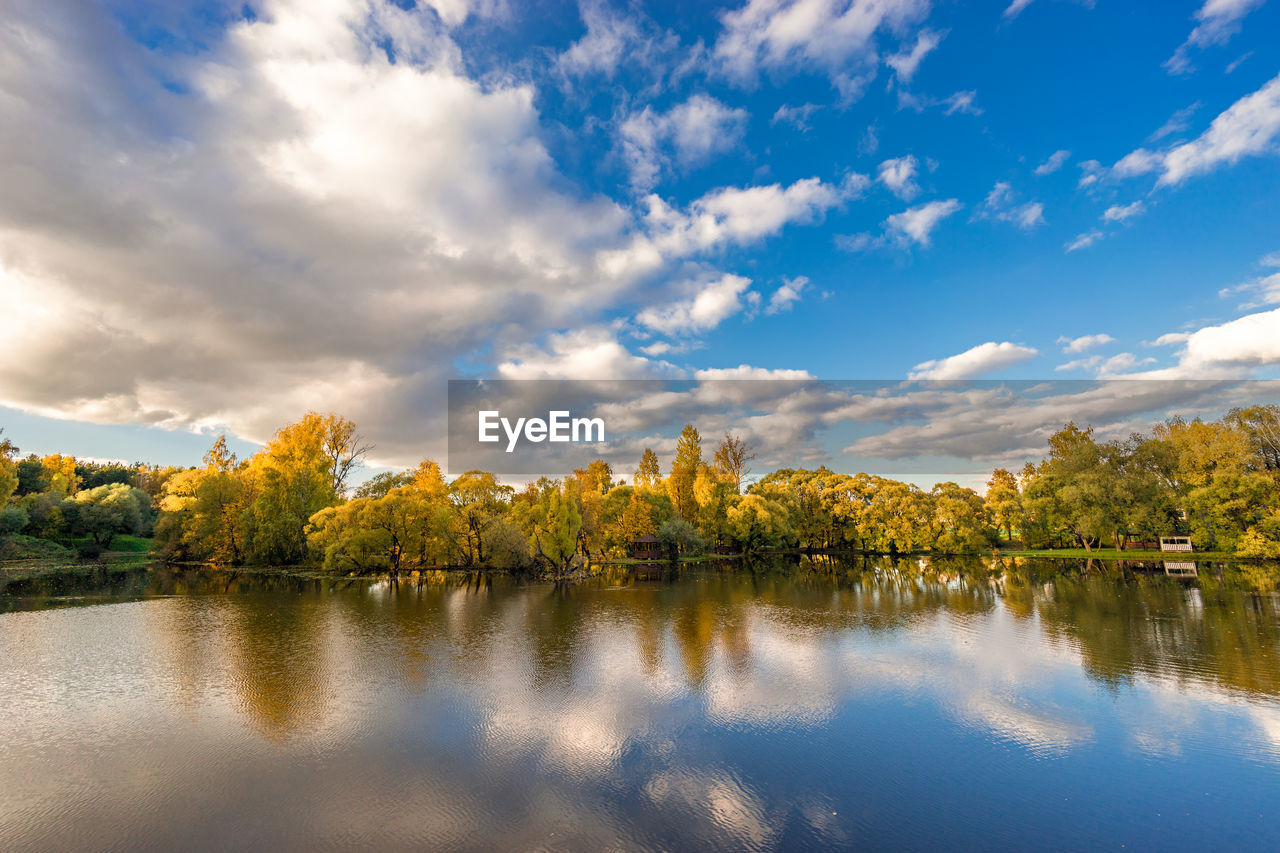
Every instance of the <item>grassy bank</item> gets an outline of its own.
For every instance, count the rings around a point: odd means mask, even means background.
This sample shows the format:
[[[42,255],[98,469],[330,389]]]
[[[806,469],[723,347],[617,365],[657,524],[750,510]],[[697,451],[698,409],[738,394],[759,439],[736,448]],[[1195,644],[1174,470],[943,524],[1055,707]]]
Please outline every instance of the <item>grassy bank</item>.
[[[1023,557],[1087,558],[1114,560],[1170,560],[1175,561],[1184,560],[1245,561],[1233,552],[1204,551],[1200,552],[1164,552],[1156,550],[1137,550],[1095,549],[1090,551],[1080,548],[1075,549],[1050,549],[1030,550],[1014,549],[982,552],[986,556]]]
[[[73,540],[65,544],[23,535],[16,535],[0,547],[0,576],[6,579],[19,579],[54,574],[88,574],[101,568],[122,569],[145,566],[151,561],[152,539],[143,537],[119,536],[112,541],[111,548],[94,558],[82,558],[76,549],[77,542]]]

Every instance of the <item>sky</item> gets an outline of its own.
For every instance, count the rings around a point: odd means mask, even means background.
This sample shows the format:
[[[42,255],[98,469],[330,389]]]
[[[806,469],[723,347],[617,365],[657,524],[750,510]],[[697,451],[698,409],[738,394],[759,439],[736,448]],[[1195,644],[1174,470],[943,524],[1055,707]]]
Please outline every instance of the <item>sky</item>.
[[[1280,375],[1280,2],[1248,0],[1147,4],[1045,0],[963,4],[917,0],[753,0],[716,5],[356,0],[11,3],[0,32],[0,427],[23,451],[192,465],[221,431],[243,455],[309,409],[347,414],[375,444],[372,464],[393,467],[446,456],[446,380],[459,378],[952,380],[1269,379]],[[752,437],[781,448],[832,423],[844,400],[771,438],[766,423]],[[1112,413],[1117,424],[1149,409]]]

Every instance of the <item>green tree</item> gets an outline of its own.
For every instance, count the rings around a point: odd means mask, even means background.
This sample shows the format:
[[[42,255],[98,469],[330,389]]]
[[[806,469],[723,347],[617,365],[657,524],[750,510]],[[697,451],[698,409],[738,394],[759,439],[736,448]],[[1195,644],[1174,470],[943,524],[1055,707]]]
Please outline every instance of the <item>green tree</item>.
[[[988,517],[997,530],[1004,530],[1008,541],[1012,542],[1015,529],[1021,526],[1023,513],[1021,495],[1016,478],[1007,469],[999,468],[994,470],[987,484],[987,491],[984,501]]]
[[[697,521],[698,506],[694,490],[697,475],[703,464],[701,452],[701,437],[697,429],[691,425],[685,425],[677,441],[676,456],[666,483],[667,491],[678,515],[690,524]]]
[[[148,494],[134,487],[120,483],[114,483],[79,492],[63,503],[62,512],[72,536],[88,536],[101,549],[108,548],[115,536],[121,534],[144,535],[149,529],[151,503]]]

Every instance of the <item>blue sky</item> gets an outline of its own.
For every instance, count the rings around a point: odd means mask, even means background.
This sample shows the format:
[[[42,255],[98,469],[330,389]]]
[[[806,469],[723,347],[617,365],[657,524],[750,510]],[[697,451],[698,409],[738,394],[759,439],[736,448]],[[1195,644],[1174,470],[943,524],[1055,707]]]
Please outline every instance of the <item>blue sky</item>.
[[[0,66],[0,290],[9,308],[0,337],[0,427],[26,450],[194,464],[217,431],[228,430],[243,453],[309,408],[347,412],[374,438],[383,465],[442,455],[445,380],[452,377],[715,378],[731,377],[910,378],[1276,377],[1280,357],[1280,4],[1251,0],[1148,4],[1051,0],[989,4],[891,0],[758,0],[720,5],[351,0],[49,5],[19,0],[0,39],[9,61]]]

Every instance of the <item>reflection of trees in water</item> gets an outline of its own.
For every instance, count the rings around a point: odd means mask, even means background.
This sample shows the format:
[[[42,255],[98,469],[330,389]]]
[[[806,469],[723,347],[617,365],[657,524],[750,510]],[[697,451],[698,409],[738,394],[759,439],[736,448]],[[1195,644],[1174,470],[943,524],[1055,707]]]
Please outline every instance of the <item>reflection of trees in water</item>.
[[[325,641],[327,602],[315,596],[276,596],[254,595],[237,598],[222,622],[226,652],[227,685],[238,706],[260,730],[272,738],[284,738],[298,731],[313,728],[321,722],[330,696],[332,661]]]
[[[528,647],[534,685],[544,683],[558,689],[567,687],[573,682],[573,666],[578,657],[578,644],[584,641],[584,610],[593,605],[589,598],[579,597],[580,590],[569,584],[557,583],[543,595],[535,596],[527,612],[524,624],[528,634]]]
[[[272,737],[287,737],[321,723],[344,673],[373,689],[424,690],[434,672],[447,665],[452,680],[485,683],[503,670],[518,673],[536,691],[561,691],[574,683],[587,644],[630,645],[640,670],[654,677],[669,669],[694,688],[705,685],[714,666],[733,684],[749,684],[765,650],[753,647],[760,627],[797,645],[848,629],[889,634],[937,619],[982,620],[999,610],[1021,621],[1036,619],[1045,638],[1076,649],[1088,674],[1116,686],[1140,676],[1164,677],[1257,695],[1280,696],[1280,617],[1275,596],[1256,594],[1261,570],[1248,567],[1204,568],[1194,585],[1111,563],[1001,558],[934,559],[817,555],[682,569],[678,583],[620,570],[571,585],[530,584],[508,575],[439,573],[392,583],[265,573],[163,569],[101,578],[109,591],[127,596],[172,595],[195,597],[147,625],[173,672],[176,697],[187,702],[202,685],[218,684],[256,726]],[[63,586],[41,588],[48,597],[65,594]]]
[[[1216,585],[1190,590],[1172,579],[1161,577],[1123,578],[1117,574],[1074,579],[1062,577],[1053,586],[1052,595],[1038,596],[1037,605],[1045,632],[1050,636],[1071,638],[1090,674],[1108,684],[1128,683],[1137,674],[1172,677],[1180,681],[1200,682],[1251,694],[1280,695],[1280,624],[1274,599]]]

